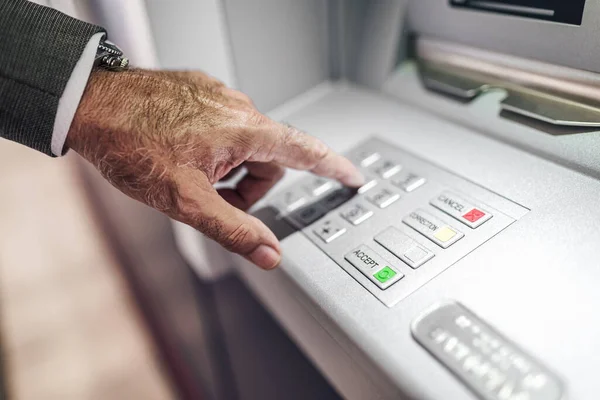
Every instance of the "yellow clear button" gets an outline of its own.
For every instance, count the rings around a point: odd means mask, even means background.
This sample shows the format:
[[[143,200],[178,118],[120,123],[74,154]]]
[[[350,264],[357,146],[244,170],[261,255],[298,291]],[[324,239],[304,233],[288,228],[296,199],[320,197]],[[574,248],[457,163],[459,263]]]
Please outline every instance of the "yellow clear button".
[[[437,231],[434,236],[437,239],[441,242],[445,243],[451,241],[457,234],[457,232],[447,226],[444,226]]]
[[[430,213],[422,209],[417,209],[402,219],[404,223],[441,247],[445,249],[452,245],[462,238],[464,234],[446,223]]]

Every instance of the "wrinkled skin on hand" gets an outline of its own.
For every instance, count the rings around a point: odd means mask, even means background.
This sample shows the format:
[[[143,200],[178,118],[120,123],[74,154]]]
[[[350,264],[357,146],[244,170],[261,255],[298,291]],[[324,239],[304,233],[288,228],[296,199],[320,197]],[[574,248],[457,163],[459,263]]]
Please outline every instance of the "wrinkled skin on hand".
[[[275,236],[262,222],[245,212],[283,176],[285,167],[311,171],[319,175],[340,180],[344,184],[355,187],[362,183],[362,176],[349,161],[333,152],[320,141],[292,127],[276,123],[257,111],[247,96],[200,72],[176,72],[133,70],[116,73],[96,69],[91,76],[67,137],[67,145],[94,165],[106,179],[125,194],[199,230],[229,250],[242,255],[264,269],[274,268],[280,261],[280,246]],[[234,189],[215,190],[213,185],[243,165],[247,172]]]

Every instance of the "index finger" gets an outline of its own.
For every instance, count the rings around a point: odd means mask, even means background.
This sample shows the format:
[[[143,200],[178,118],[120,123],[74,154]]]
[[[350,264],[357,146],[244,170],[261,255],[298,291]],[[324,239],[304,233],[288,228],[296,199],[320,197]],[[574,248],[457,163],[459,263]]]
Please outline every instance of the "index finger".
[[[276,123],[271,133],[272,144],[269,155],[274,162],[286,167],[302,170],[308,170],[317,175],[337,180],[348,187],[358,187],[364,184],[364,178],[358,169],[346,158],[336,153],[321,141],[289,125]]]

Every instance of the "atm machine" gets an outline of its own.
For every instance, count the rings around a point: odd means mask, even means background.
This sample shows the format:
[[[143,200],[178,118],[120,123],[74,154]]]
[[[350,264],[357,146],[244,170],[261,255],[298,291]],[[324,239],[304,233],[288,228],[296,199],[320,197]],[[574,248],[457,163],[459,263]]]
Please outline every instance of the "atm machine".
[[[223,0],[215,10],[221,21],[215,29],[224,79],[252,96],[261,110],[317,136],[358,165],[367,177],[366,185],[355,191],[307,173],[291,172],[252,212],[268,224],[280,238],[284,258],[278,270],[265,272],[217,248],[187,226],[174,225],[181,251],[203,279],[214,280],[229,272],[240,276],[317,368],[345,399],[424,399],[547,400],[600,398],[600,341],[600,155],[600,3],[590,0],[514,0],[248,1]],[[148,1],[150,21],[155,25],[166,15],[155,10],[160,1]],[[157,39],[158,56],[173,49]]]

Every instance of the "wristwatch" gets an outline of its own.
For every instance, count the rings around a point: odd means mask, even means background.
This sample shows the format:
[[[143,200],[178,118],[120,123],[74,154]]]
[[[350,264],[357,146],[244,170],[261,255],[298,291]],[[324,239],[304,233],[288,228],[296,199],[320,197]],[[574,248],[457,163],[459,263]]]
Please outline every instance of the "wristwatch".
[[[114,71],[120,71],[128,69],[129,65],[129,59],[123,56],[123,51],[113,43],[103,38],[99,43],[94,64],[94,66]]]

